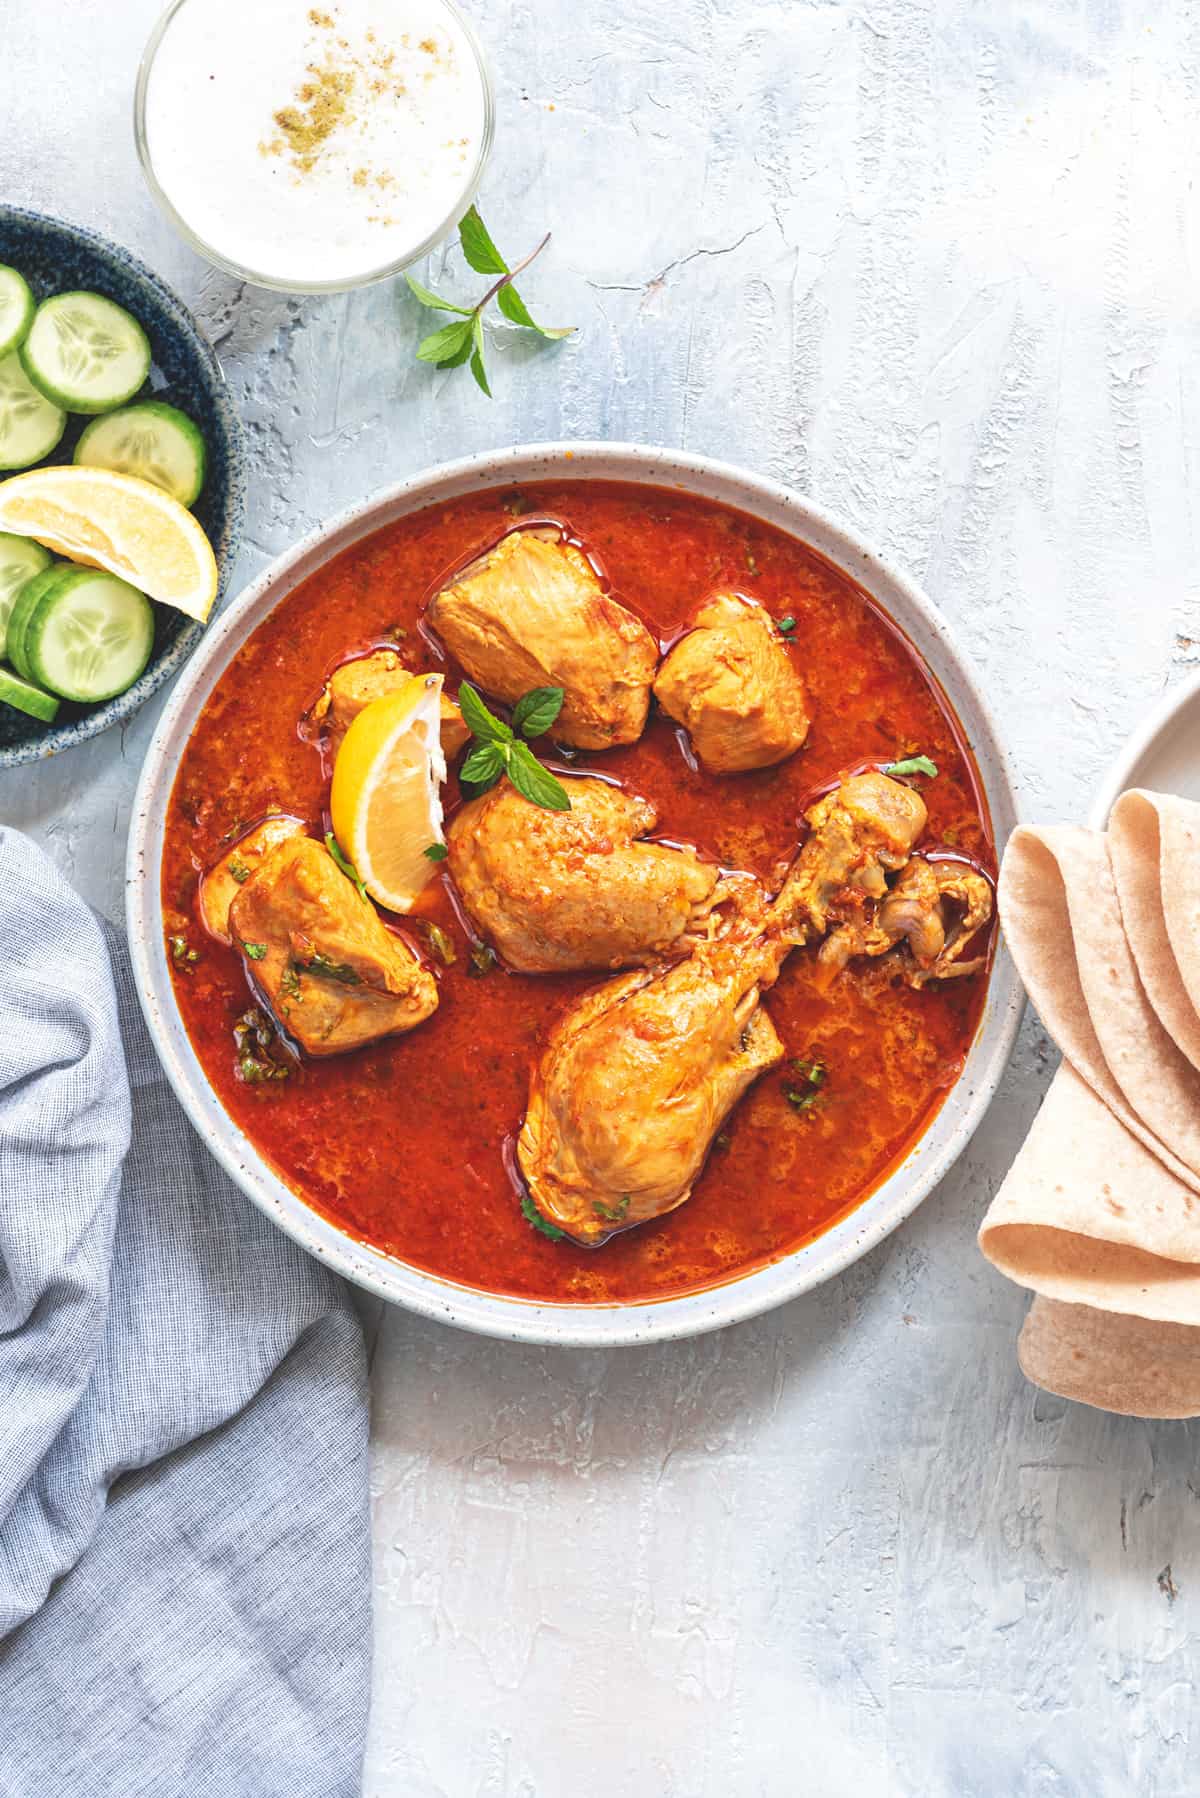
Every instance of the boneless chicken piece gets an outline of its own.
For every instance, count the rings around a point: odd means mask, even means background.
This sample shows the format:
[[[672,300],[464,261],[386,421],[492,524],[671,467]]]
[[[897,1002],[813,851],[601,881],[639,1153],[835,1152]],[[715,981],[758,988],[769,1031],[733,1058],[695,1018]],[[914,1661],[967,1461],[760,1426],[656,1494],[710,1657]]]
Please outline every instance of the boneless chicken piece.
[[[806,812],[809,833],[776,902],[777,917],[798,944],[827,931],[831,915],[841,904],[882,899],[887,892],[886,874],[904,867],[928,820],[925,803],[916,791],[874,769],[847,779]]]
[[[413,675],[394,649],[382,649],[343,663],[331,675],[311,714],[313,722],[326,725],[330,750],[335,754],[351,723],[368,704],[399,691]],[[447,761],[468,741],[470,734],[457,704],[443,694],[441,701],[441,743]]]
[[[474,924],[513,969],[528,973],[621,968],[656,959],[704,922],[717,884],[717,868],[699,860],[694,850],[638,841],[658,820],[652,803],[594,778],[564,778],[572,809],[557,813],[531,805],[506,780],[458,811],[447,831],[448,867],[463,904]]]
[[[324,1057],[355,1049],[380,1038],[409,1031],[430,1016],[439,1004],[436,983],[403,942],[391,933],[320,843],[306,836],[289,839],[274,849],[236,894],[229,911],[230,934],[250,976],[285,1033],[309,1056]]]
[[[552,526],[514,530],[434,597],[427,619],[474,683],[509,704],[537,686],[562,687],[565,698],[553,731],[560,741],[593,750],[633,742],[643,733],[658,655],[653,637],[633,615],[605,593],[588,558]]]
[[[233,901],[240,890],[274,849],[290,838],[307,833],[307,827],[301,819],[280,813],[270,815],[239,838],[223,857],[204,874],[200,884],[199,901],[201,920],[211,935],[226,945],[230,942],[229,914]]]
[[[717,1130],[752,1082],[782,1059],[785,1051],[759,995],[777,976],[789,947],[770,936],[756,884],[735,876],[729,917],[682,961],[620,976],[585,995],[560,1021],[535,1071],[517,1157],[532,1199],[542,1215],[579,1243],[596,1244],[616,1231],[667,1213],[688,1199]]]
[[[752,600],[730,593],[718,593],[697,611],[690,629],[666,655],[654,684],[654,692],[663,710],[687,729],[699,761],[713,773],[733,773],[775,765],[796,751],[806,740],[810,723],[804,686],[788,651],[765,610]]]

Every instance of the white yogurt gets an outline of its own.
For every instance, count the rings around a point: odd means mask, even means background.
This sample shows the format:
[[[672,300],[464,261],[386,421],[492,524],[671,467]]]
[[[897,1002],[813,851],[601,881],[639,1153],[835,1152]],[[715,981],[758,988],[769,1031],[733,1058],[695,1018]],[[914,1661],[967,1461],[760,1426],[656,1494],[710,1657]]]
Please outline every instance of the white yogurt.
[[[186,230],[219,261],[273,285],[301,290],[354,285],[410,260],[442,235],[463,208],[477,181],[490,133],[490,96],[477,51],[454,10],[439,0],[184,0],[166,24],[146,74],[140,110],[144,148],[154,180]]]

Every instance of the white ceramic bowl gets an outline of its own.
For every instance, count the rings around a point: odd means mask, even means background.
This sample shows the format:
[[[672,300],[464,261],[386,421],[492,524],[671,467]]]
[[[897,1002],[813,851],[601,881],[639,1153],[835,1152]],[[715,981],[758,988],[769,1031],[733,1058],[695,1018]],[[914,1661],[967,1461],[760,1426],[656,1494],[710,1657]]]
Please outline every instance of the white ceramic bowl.
[[[1133,787],[1177,795],[1190,800],[1200,800],[1200,673],[1195,675],[1167,691],[1133,733],[1107,773],[1092,808],[1089,823],[1093,829],[1103,830],[1119,794]]]
[[[336,517],[277,560],[226,609],[183,672],[151,742],[136,795],[127,866],[127,919],[136,982],[149,1027],[171,1083],[200,1136],[246,1194],[308,1250],[360,1286],[429,1317],[504,1339],[591,1346],[641,1343],[693,1335],[756,1315],[821,1283],[863,1255],[908,1217],[960,1154],[979,1123],[1009,1059],[1022,1008],[1019,982],[1002,944],[996,958],[982,1022],[960,1077],[929,1129],[904,1160],[862,1205],[816,1240],[773,1263],[716,1288],[646,1304],[584,1307],[541,1303],[488,1294],[427,1274],[349,1237],[305,1203],[268,1167],[218,1103],[187,1037],[175,1003],[165,955],[159,884],[164,822],[172,781],[186,742],[213,687],[244,641],[273,608],[320,566],[362,537],[422,507],[484,487],[541,480],[612,479],[676,488],[734,506],[798,537],[850,573],[900,626],[940,682],[972,745],[1001,847],[1018,819],[1014,782],[999,732],[970,667],[939,614],[917,588],[871,553],[848,529],[778,484],[702,457],[635,445],[563,443],[506,450],[451,463],[384,490]]]

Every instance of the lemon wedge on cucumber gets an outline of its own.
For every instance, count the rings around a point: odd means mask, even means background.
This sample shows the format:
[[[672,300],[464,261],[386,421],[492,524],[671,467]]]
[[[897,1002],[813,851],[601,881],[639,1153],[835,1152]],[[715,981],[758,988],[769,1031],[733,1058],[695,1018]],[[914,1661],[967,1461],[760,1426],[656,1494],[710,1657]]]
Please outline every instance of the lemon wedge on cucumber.
[[[407,912],[437,868],[424,852],[442,841],[442,806],[439,788],[447,773],[440,737],[441,675],[414,675],[399,691],[368,704],[352,722],[338,750],[334,768],[330,804],[335,837],[372,899],[389,910]]]
[[[153,598],[201,622],[206,621],[219,588],[216,559],[202,526],[180,502],[151,482],[111,469],[69,465],[37,468],[0,482],[0,532],[25,536],[75,563],[104,570]]]

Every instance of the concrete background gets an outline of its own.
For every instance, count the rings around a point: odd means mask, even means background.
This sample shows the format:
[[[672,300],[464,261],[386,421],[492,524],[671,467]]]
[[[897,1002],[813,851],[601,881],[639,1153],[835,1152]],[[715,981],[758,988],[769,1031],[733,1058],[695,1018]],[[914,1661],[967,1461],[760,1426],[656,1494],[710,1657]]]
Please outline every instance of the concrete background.
[[[497,77],[500,130],[480,204],[501,246],[519,255],[550,227],[555,240],[527,287],[539,317],[581,326],[577,344],[544,354],[497,333],[490,405],[464,374],[435,375],[411,359],[423,319],[395,286],[319,301],[267,297],[205,269],[159,219],[140,180],[128,125],[134,68],[158,0],[4,0],[2,194],[104,229],[138,250],[189,299],[217,344],[246,421],[252,462],[249,534],[236,586],[313,522],[377,484],[453,454],[537,438],[608,435],[711,451],[790,481],[852,522],[911,571],[960,627],[1011,737],[1031,818],[1080,819],[1102,769],[1154,695],[1200,656],[1195,472],[1200,448],[1196,175],[1200,10],[1179,0],[862,0],[472,0]],[[1019,1376],[1012,1347],[1025,1302],[978,1258],[975,1226],[1038,1103],[1053,1057],[1032,1021],[1001,1093],[967,1156],[909,1225],[839,1281],[760,1322],[657,1352],[553,1352],[489,1344],[395,1313],[373,1314],[378,1650],[367,1793],[379,1798],[746,1798],[804,1793],[941,1798],[1154,1798],[1191,1792],[1199,1481],[1194,1427],[1112,1419],[1035,1393]],[[90,900],[116,915],[132,785],[159,708],[152,703],[127,729],[40,768],[0,775],[0,815],[40,839]]]

